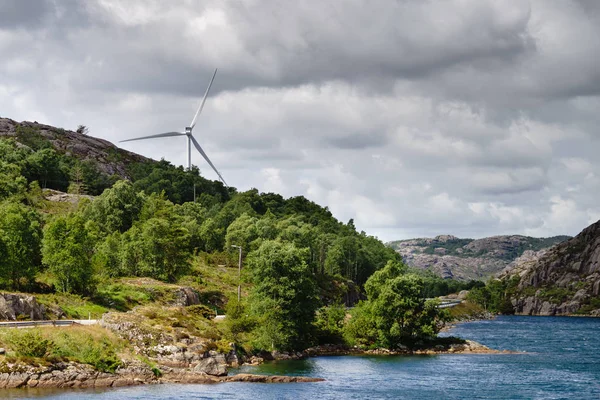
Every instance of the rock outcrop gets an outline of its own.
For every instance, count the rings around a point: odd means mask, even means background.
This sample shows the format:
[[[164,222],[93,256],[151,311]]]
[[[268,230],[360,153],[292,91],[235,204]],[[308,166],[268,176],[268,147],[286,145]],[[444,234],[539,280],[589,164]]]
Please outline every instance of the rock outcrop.
[[[140,363],[133,362],[116,370],[115,373],[100,372],[85,364],[59,362],[48,366],[34,366],[22,364],[1,364],[3,371],[0,375],[0,389],[11,388],[96,388],[117,387],[164,383],[205,383],[238,382],[279,383],[306,382],[319,382],[325,379],[310,377],[286,376],[273,376],[246,374],[215,376],[191,369],[164,368],[158,377],[150,368]]]
[[[515,291],[511,299],[516,314],[531,315],[570,315],[576,313],[599,316],[600,312],[600,220],[584,230],[577,236],[551,248],[542,253],[528,259],[524,259],[502,272],[498,278],[507,280],[514,279],[519,280]]]
[[[194,372],[198,372],[213,376],[227,376],[227,364],[226,360],[225,355],[221,354],[214,354],[216,355],[202,359],[194,368]]]
[[[200,304],[200,299],[198,294],[195,290],[190,287],[181,287],[175,290],[175,300],[173,303],[174,306],[188,306]]]
[[[412,239],[387,243],[402,255],[405,262],[410,266],[431,271],[444,278],[451,278],[460,280],[479,279],[487,279],[513,264],[520,257],[530,257],[538,251],[570,238],[566,236],[559,236],[551,238],[535,238],[517,235],[497,236],[479,239],[461,239],[451,235],[442,235],[432,238]]]
[[[44,320],[46,315],[46,311],[44,306],[39,304],[34,296],[19,294],[3,293],[5,294],[0,294],[0,320],[6,320],[11,321],[28,319],[35,320]]]
[[[25,129],[32,129],[43,138],[48,140],[57,151],[74,156],[83,161],[88,160],[94,161],[100,171],[108,175],[116,175],[124,179],[129,178],[126,166],[130,163],[135,162],[147,162],[152,160],[142,156],[119,148],[113,144],[105,140],[97,138],[73,131],[58,128],[34,122],[24,121],[20,123],[7,118],[0,118],[0,137],[4,136],[13,137],[26,146],[26,141],[19,137],[19,131]]]

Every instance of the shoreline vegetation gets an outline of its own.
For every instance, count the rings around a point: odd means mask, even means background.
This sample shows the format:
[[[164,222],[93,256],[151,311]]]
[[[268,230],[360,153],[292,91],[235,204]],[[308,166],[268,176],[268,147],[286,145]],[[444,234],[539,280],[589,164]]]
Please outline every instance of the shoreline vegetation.
[[[123,314],[106,315],[99,326],[76,326],[64,328],[47,327],[24,329],[0,329],[0,340],[3,346],[9,345],[12,350],[0,356],[0,388],[85,388],[118,387],[148,384],[175,383],[197,383],[208,384],[226,382],[290,383],[295,382],[317,382],[324,379],[317,377],[273,376],[246,374],[228,375],[228,368],[244,365],[258,365],[265,362],[325,356],[386,356],[464,354],[514,354],[512,351],[491,349],[479,343],[454,337],[439,337],[416,341],[411,347],[401,345],[392,350],[379,347],[371,348],[338,344],[326,344],[314,346],[298,352],[262,351],[251,355],[235,347],[234,343],[221,343],[193,338],[179,338],[183,343],[171,345],[153,345],[149,340],[152,334],[159,334],[164,327],[159,327],[154,331],[147,331],[147,321],[122,320]],[[452,320],[452,324],[484,317],[489,319],[489,314],[474,313],[480,308],[468,306],[459,313],[460,317]]]
[[[33,360],[28,360],[31,364],[24,364],[21,360],[10,363],[3,361],[0,365],[0,389],[29,388],[103,388],[132,386],[150,384],[179,383],[209,384],[229,382],[280,383],[300,383],[325,381],[319,377],[260,375],[245,373],[227,375],[227,370],[215,365],[223,355],[211,351],[204,360],[210,360],[210,362],[201,362],[194,367],[179,368],[153,364],[147,360],[133,360],[123,363],[112,372],[99,370],[90,365],[71,361],[61,361],[50,363],[37,363]],[[263,353],[261,358],[254,356],[248,360],[248,365],[254,365],[267,361],[298,359],[325,356],[394,356],[417,355],[462,354],[515,354],[511,351],[491,349],[474,341],[451,338],[441,338],[425,346],[413,349],[408,348],[395,350],[381,349],[373,349],[369,350],[349,347],[341,345],[324,345],[313,347],[297,353]],[[197,367],[202,364],[212,366],[206,371]]]

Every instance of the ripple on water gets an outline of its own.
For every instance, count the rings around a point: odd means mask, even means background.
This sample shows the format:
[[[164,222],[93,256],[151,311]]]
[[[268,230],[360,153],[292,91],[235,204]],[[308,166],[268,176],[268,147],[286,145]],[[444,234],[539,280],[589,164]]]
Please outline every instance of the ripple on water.
[[[271,384],[229,383],[213,385],[159,385],[99,391],[69,391],[39,392],[19,390],[0,394],[6,398],[93,399],[111,400],[166,399],[180,400],[216,398],[223,399],[365,399],[391,398],[401,399],[600,399],[600,338],[596,335],[600,327],[600,319],[541,317],[518,317],[514,316],[461,324],[444,335],[453,335],[477,341],[492,348],[523,351],[527,354],[494,354],[414,356],[341,356],[323,357],[301,360],[269,363],[256,367],[243,367],[239,371],[265,374],[317,376],[326,378],[326,382],[294,384]]]

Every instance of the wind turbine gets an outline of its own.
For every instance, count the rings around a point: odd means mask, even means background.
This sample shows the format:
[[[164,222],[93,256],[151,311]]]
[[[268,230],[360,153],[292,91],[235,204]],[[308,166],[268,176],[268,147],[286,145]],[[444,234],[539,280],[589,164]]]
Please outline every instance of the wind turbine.
[[[196,124],[198,117],[201,113],[214,80],[217,72],[216,68],[207,88],[201,103],[196,112],[190,125],[185,128],[185,132],[168,132],[147,136],[129,139],[120,141],[121,143],[124,142],[148,139],[178,136],[187,136],[188,141],[187,145],[188,161],[188,170],[191,170],[191,147],[192,143],[194,146],[216,173],[225,186],[228,187],[228,186],[218,170],[216,168],[200,145],[192,134],[192,132]]]

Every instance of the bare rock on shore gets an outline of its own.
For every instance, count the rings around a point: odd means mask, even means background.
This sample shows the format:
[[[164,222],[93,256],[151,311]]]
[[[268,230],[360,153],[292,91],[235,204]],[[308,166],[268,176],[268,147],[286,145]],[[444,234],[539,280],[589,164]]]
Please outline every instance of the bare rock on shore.
[[[317,346],[304,351],[309,356],[344,355],[404,355],[425,354],[429,355],[434,354],[498,354],[513,353],[509,351],[503,351],[492,349],[475,341],[467,340],[462,343],[442,344],[432,345],[431,347],[419,349],[411,349],[403,345],[400,349],[393,350],[382,348],[377,349],[365,350],[356,347],[350,348],[340,345],[329,345]]]
[[[170,383],[190,383],[201,384],[227,382],[285,383],[304,382],[317,382],[325,380],[321,378],[294,376],[274,376],[247,374],[241,374],[230,376],[224,375],[216,376],[195,369],[185,368],[164,368],[163,375],[158,377],[144,364],[134,362],[124,367],[117,369],[116,373],[101,372],[88,365],[70,362],[72,363],[59,363],[48,366],[35,366],[20,364],[3,364],[3,370],[8,372],[0,373],[0,389],[29,387],[42,388],[98,388],[131,386],[147,384]]]
[[[229,376],[222,381],[227,382],[245,382],[268,383],[284,383],[307,382],[318,382],[326,380],[322,378],[307,377],[301,376],[281,376],[265,375],[243,374],[236,374],[238,375]]]
[[[81,388],[110,387],[138,385],[145,383],[156,383],[156,377],[148,368],[142,365],[131,365],[125,368],[120,368],[114,373],[101,372],[88,365],[82,364],[61,362],[48,366],[34,366],[19,364],[4,364],[2,369],[7,372],[0,373],[0,388],[16,388],[25,387],[48,388],[64,388],[68,387]]]
[[[226,359],[224,354],[218,354],[218,355],[211,357],[206,358],[201,360],[194,368],[194,372],[204,373],[208,375],[215,376],[227,376],[227,364]]]

